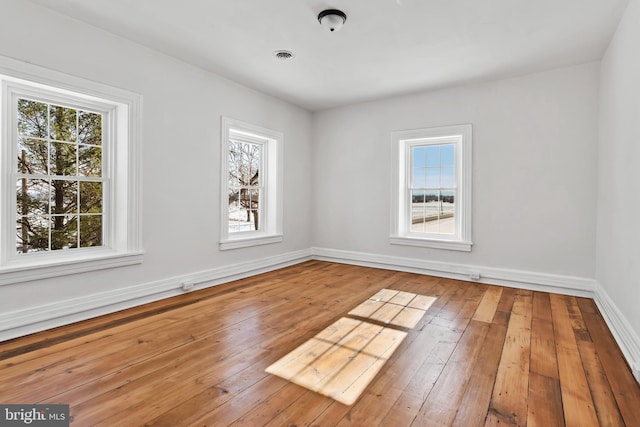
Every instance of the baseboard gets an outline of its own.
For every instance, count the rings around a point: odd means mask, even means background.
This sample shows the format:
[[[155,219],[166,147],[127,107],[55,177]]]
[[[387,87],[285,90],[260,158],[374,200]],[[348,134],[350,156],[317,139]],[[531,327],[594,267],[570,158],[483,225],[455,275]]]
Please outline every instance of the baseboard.
[[[596,285],[596,280],[578,277],[548,274],[517,270],[496,268],[483,266],[431,261],[427,260],[340,250],[321,248],[312,248],[313,258],[321,260],[416,273],[503,286],[592,298]],[[480,276],[476,279],[472,278]]]
[[[248,277],[303,262],[312,259],[311,249],[307,249],[212,269],[115,290],[6,313],[0,314],[0,342],[6,340],[110,313],[181,294],[183,281],[194,284],[193,289],[201,289]]]
[[[631,326],[625,317],[607,293],[601,286],[597,286],[595,291],[594,300],[620,348],[631,368],[635,378],[640,384],[640,338]]]

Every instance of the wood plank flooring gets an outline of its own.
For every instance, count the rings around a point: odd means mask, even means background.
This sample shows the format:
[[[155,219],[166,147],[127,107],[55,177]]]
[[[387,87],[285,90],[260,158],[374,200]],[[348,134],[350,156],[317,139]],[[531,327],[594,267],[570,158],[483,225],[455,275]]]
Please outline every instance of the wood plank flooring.
[[[69,403],[73,426],[394,426],[640,426],[640,389],[592,300],[384,270],[314,261],[14,340],[0,343],[0,403]],[[353,405],[346,405],[267,373],[265,369],[339,319],[383,288],[436,297],[415,327],[406,329],[407,336]]]

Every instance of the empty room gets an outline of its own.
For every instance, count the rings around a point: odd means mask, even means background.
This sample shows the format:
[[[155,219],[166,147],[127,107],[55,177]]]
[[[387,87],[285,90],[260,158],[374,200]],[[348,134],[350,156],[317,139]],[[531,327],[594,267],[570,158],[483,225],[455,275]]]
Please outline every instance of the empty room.
[[[634,246],[640,235],[640,0],[268,0],[0,0],[0,387],[0,426],[597,426],[640,426],[640,249]]]

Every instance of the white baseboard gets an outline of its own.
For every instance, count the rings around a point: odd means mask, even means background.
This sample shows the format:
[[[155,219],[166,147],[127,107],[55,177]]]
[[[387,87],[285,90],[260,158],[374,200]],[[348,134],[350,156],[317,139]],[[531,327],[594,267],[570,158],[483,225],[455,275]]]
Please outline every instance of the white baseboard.
[[[81,297],[45,305],[0,314],[0,342],[6,340],[114,312],[177,295],[182,294],[182,282],[194,283],[194,289],[202,289],[303,262],[312,259],[311,250],[307,249],[212,269],[115,290]]]
[[[597,286],[595,291],[594,300],[620,348],[631,368],[635,378],[640,384],[640,338],[631,326],[625,317],[607,293],[601,286]]]
[[[496,268],[483,266],[431,261],[419,259],[322,248],[312,248],[313,258],[321,260],[416,273],[503,286],[592,298],[596,285],[596,280],[578,277],[548,274],[517,270]],[[477,273],[480,278],[475,280],[470,277]]]

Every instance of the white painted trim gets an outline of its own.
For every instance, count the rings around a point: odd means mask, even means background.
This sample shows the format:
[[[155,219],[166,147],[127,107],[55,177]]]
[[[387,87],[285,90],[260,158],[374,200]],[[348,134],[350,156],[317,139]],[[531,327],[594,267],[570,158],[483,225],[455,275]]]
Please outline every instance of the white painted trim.
[[[311,250],[307,249],[240,263],[137,285],[125,288],[95,294],[11,312],[0,314],[0,342],[6,340],[110,313],[181,294],[182,282],[194,283],[194,289],[202,289],[240,279],[311,260]]]
[[[631,326],[623,314],[599,283],[595,290],[594,300],[600,311],[603,317],[631,368],[635,378],[640,384],[640,338]]]
[[[5,285],[73,274],[107,269],[137,264],[143,263],[143,252],[132,252],[121,254],[113,252],[105,251],[106,255],[94,256],[91,258],[70,259],[58,258],[57,262],[32,266],[28,268],[20,267],[4,268],[0,269],[0,286]]]
[[[219,243],[219,250],[228,250],[249,247],[269,244],[283,242],[283,235],[265,235],[267,236],[244,238],[246,239],[237,239],[225,241]]]
[[[401,236],[390,236],[389,239],[390,244],[433,248],[451,250],[469,252],[471,252],[472,242],[441,240],[416,238]]]
[[[591,298],[597,282],[592,279],[570,276],[548,274],[525,271],[464,264],[431,261],[427,260],[330,249],[313,247],[312,251],[314,259],[349,264],[416,273],[503,286]],[[471,276],[479,274],[479,280],[472,280]]]

